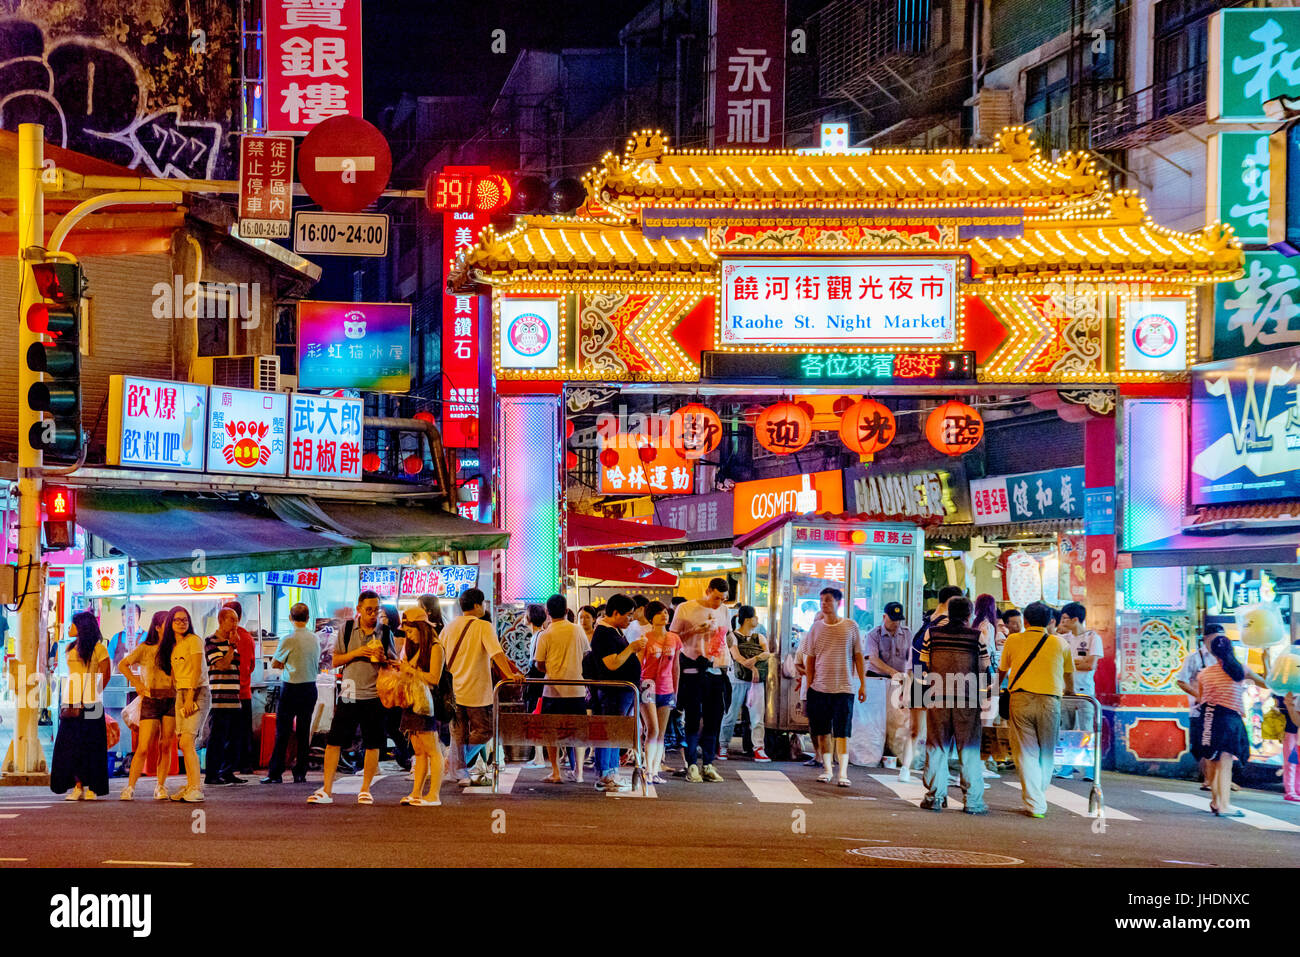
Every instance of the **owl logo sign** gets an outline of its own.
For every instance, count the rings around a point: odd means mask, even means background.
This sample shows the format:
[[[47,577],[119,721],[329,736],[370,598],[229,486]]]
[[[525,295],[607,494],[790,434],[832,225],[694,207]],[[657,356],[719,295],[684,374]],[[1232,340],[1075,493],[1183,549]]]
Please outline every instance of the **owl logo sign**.
[[[545,319],[535,313],[523,313],[514,318],[507,332],[509,341],[514,350],[524,356],[535,357],[545,350],[551,338],[550,328]]]
[[[1125,304],[1126,335],[1123,341],[1123,368],[1127,371],[1183,371],[1187,367],[1189,304],[1187,298],[1171,298],[1132,300]]]
[[[531,298],[503,298],[500,307],[498,342],[499,369],[555,369],[559,364],[559,342],[561,327],[559,299]]]

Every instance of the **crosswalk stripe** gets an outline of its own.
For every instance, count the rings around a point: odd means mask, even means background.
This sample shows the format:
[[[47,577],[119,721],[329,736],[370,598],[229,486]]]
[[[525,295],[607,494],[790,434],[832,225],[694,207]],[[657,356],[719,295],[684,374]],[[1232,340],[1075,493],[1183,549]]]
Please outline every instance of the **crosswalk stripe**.
[[[21,815],[15,814],[0,814],[0,819],[15,819]]]
[[[654,784],[647,784],[647,789],[645,794],[643,795],[639,786],[633,786],[630,791],[618,792],[604,792],[606,797],[617,798],[658,798],[657,792]]]
[[[335,779],[332,790],[334,795],[343,794],[356,796],[360,791],[363,783],[363,775],[340,776]],[[374,785],[389,775],[378,773],[371,779],[371,789],[373,794]]]
[[[788,778],[785,773],[777,770],[739,770],[738,775],[758,801],[763,803],[808,804],[814,803],[801,793],[795,783]]]
[[[498,794],[510,794],[522,770],[518,767],[502,767],[500,774]],[[468,786],[461,789],[462,793],[483,794],[492,794],[493,790],[490,784],[485,786]]]
[[[1088,808],[1088,797],[1052,784],[1045,790],[1045,797],[1048,803],[1083,817],[1093,817]],[[1137,821],[1141,819],[1108,806],[1104,809],[1104,817],[1110,821]],[[1008,785],[1019,790],[1021,786],[1018,781],[1005,781]]]
[[[1257,829],[1284,832],[1300,832],[1300,826],[1236,805],[1244,814],[1243,818],[1230,819]],[[1197,794],[1151,790],[1144,790],[1143,793],[1202,811],[1209,811],[1209,800]]]
[[[915,778],[907,782],[901,782],[897,776],[891,775],[873,774],[869,776],[889,789],[898,797],[915,806],[919,807],[927,792],[926,786]],[[950,807],[964,808],[964,799],[959,790],[954,793],[950,787],[948,798]]]

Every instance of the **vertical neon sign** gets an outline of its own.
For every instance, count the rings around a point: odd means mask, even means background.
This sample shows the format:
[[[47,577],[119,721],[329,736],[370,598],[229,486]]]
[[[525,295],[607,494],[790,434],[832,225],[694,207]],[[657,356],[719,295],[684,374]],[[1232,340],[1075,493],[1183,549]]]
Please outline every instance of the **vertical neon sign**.
[[[480,343],[477,295],[444,293],[442,316],[442,366],[441,370],[442,436],[446,448],[476,448],[480,446],[479,426],[484,404],[479,375]],[[479,211],[473,204],[462,201],[454,203],[445,202],[438,208],[443,217],[444,289],[451,264],[458,255],[476,243],[480,232],[490,221],[490,212]],[[444,183],[455,183],[463,191],[476,175],[489,172],[488,167],[447,167],[438,179]]]
[[[1132,548],[1181,533],[1186,499],[1187,465],[1187,399],[1126,399],[1124,403],[1124,546]],[[1187,603],[1185,568],[1130,569],[1122,572],[1125,608],[1183,610]]]
[[[559,567],[559,504],[561,500],[559,457],[561,452],[559,395],[552,395],[500,396],[501,452],[499,487],[502,498],[502,526],[511,536],[504,554],[501,602],[541,601],[560,590]]]

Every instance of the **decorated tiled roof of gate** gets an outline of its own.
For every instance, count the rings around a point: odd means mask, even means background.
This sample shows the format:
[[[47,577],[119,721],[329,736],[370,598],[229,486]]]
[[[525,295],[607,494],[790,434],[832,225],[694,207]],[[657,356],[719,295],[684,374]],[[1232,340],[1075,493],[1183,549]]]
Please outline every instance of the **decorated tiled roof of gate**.
[[[888,149],[849,155],[799,153],[793,150],[670,150],[659,131],[642,131],[629,139],[621,159],[610,152],[584,179],[589,195],[606,207],[629,210],[647,207],[695,207],[713,205],[732,207],[845,207],[913,205],[1050,207],[1083,201],[1108,189],[1108,180],[1086,153],[1068,153],[1054,163],[1043,158],[1026,127],[1004,129],[995,148],[964,150],[926,150]]]

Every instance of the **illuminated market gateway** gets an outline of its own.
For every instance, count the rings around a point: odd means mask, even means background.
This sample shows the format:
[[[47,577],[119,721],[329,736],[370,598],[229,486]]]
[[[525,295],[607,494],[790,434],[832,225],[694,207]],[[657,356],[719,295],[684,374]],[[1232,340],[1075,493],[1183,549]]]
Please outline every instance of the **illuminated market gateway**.
[[[849,613],[865,630],[879,623],[885,603],[899,601],[914,626],[934,590],[948,583],[995,596],[1001,606],[1082,600],[1107,649],[1096,687],[1110,722],[1138,713],[1116,679],[1116,612],[1143,613],[1139,572],[1117,571],[1116,520],[1125,485],[1116,468],[1116,444],[1177,470],[1184,434],[1168,428],[1167,401],[1184,401],[1198,350],[1198,301],[1242,273],[1242,248],[1225,225],[1186,234],[1152,223],[1136,193],[1115,190],[1087,153],[1045,159],[1025,128],[1009,128],[989,150],[673,150],[658,131],[640,131],[585,176],[588,198],[575,217],[522,217],[508,233],[488,229],[451,264],[449,293],[478,296],[484,350],[492,356],[496,497],[511,541],[500,570],[499,602],[532,602],[566,586],[584,601],[617,590],[694,595],[715,575],[729,576],[785,659],[813,616],[822,587],[842,588]],[[768,728],[803,729],[795,682],[774,667],[769,675]]]

